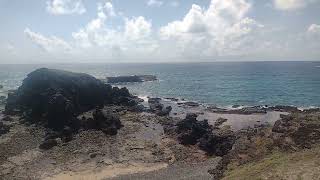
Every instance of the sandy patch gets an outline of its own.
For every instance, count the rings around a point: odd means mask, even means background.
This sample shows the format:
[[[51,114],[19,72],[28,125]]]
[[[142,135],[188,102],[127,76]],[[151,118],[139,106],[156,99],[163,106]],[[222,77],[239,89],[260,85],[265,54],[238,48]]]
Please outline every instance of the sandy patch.
[[[169,165],[165,163],[130,163],[128,164],[115,164],[110,166],[102,167],[104,168],[91,169],[79,172],[70,171],[68,172],[63,172],[58,174],[51,177],[44,178],[44,180],[99,180],[116,177],[122,175],[134,174],[137,173],[150,172],[162,169],[167,167]]]

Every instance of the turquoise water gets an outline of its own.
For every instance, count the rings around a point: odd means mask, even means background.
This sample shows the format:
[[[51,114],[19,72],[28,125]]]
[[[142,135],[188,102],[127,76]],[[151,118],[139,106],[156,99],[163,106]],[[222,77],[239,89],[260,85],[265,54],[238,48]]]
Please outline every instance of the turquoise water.
[[[152,74],[158,77],[160,81],[129,84],[125,85],[134,93],[141,96],[172,97],[177,97],[208,104],[212,104],[220,106],[239,105],[292,105],[301,107],[320,106],[320,62],[216,62],[214,63],[145,64],[62,64],[40,65],[0,65],[0,84],[5,86],[3,94],[6,90],[17,88],[21,83],[24,77],[33,70],[40,67],[45,67],[69,70],[71,71],[88,73],[98,78],[103,78],[107,76],[142,74]]]

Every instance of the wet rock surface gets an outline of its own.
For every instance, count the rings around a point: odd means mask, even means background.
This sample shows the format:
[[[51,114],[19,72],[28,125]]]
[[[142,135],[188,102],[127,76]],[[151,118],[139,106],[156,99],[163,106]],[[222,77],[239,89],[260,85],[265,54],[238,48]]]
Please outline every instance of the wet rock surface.
[[[297,112],[301,111],[297,108],[298,107],[292,106],[277,105],[275,106],[270,107],[267,109],[271,110],[285,112]]]
[[[256,114],[266,114],[268,109],[263,106],[243,107],[245,108],[235,109],[226,109],[213,106],[209,107],[207,107],[207,110],[214,113],[229,114],[241,114],[245,115]]]

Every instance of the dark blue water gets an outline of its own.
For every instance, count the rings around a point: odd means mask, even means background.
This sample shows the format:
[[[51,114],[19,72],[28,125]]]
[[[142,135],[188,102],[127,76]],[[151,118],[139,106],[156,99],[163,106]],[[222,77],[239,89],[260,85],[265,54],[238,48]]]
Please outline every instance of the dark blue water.
[[[55,68],[88,73],[99,78],[103,78],[107,76],[142,74],[155,74],[160,81],[131,84],[125,84],[133,93],[142,96],[178,97],[203,103],[212,104],[220,106],[236,105],[293,105],[301,107],[320,106],[320,62],[216,62],[214,63],[156,64],[83,64],[19,65],[0,65],[0,84],[5,85],[5,90],[9,89],[13,89],[20,85],[22,80],[28,73],[37,68],[44,67]]]

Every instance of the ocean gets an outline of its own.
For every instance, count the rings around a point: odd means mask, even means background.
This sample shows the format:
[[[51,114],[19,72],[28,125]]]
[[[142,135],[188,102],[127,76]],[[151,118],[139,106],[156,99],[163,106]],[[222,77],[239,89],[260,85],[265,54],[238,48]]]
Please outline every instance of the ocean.
[[[230,107],[233,105],[252,106],[257,105],[290,105],[307,108],[312,107],[320,107],[320,62],[213,62],[211,63],[164,63],[160,64],[150,63],[122,64],[51,64],[25,65],[0,65],[0,84],[5,87],[0,91],[0,95],[5,95],[8,90],[17,88],[28,73],[38,68],[43,67],[62,69],[77,72],[81,72],[90,74],[98,78],[103,79],[107,76],[130,75],[140,75],[145,74],[156,75],[159,80],[154,82],[134,83],[123,84],[134,94],[143,97],[171,97],[182,98],[189,101],[194,101],[205,104],[214,105],[222,107]]]

